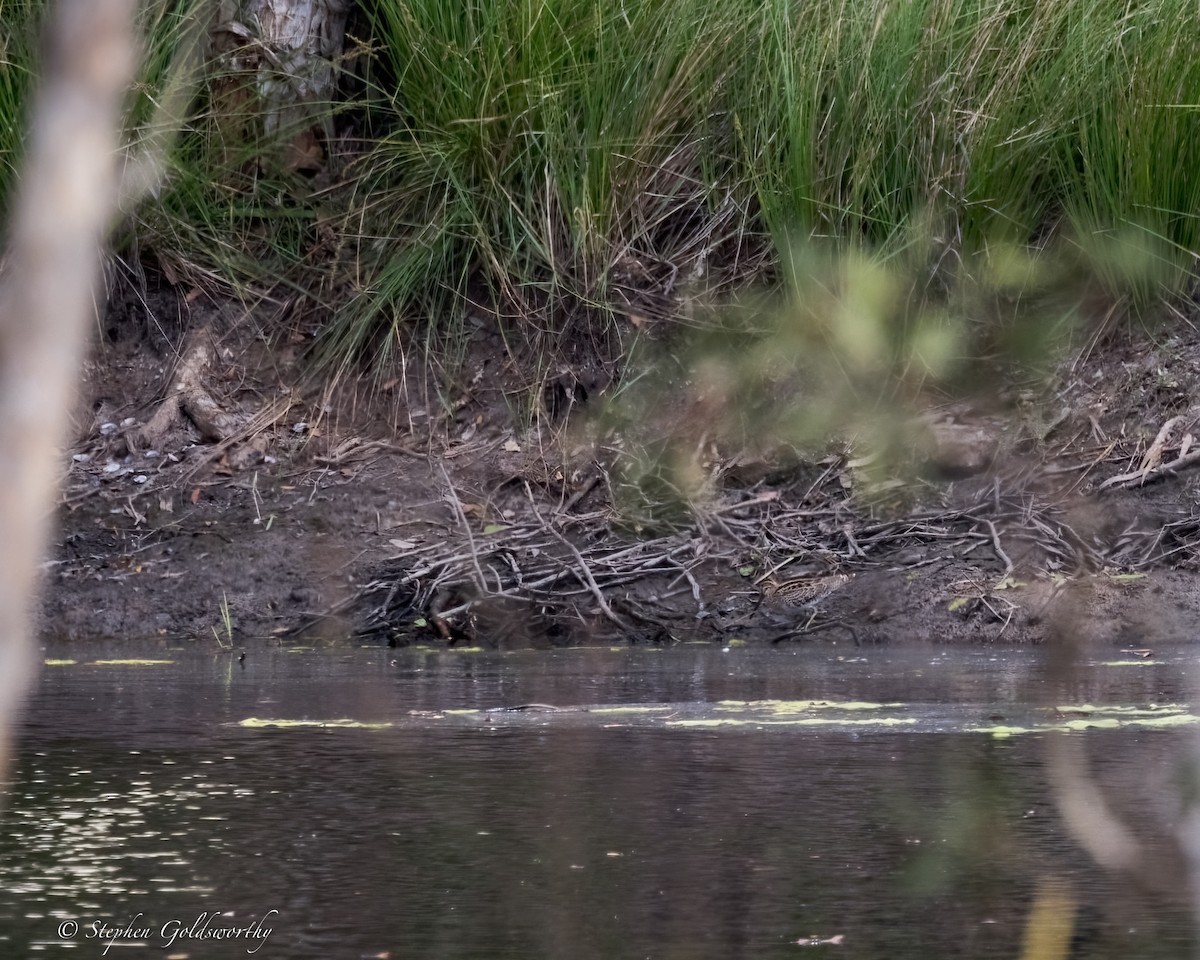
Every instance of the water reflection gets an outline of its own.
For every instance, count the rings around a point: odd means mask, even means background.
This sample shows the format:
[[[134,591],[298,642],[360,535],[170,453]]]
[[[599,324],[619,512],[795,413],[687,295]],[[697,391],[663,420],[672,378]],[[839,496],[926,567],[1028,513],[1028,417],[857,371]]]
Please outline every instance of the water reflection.
[[[1017,956],[1036,890],[1047,877],[1069,883],[1081,902],[1079,956],[1181,957],[1192,953],[1192,929],[1184,893],[1141,892],[1099,871],[1066,839],[1045,785],[1040,738],[887,731],[690,729],[559,721],[452,724],[412,720],[410,711],[489,707],[523,702],[620,703],[814,697],[938,703],[953,696],[981,711],[1027,696],[1033,660],[1020,654],[895,653],[855,665],[824,648],[802,652],[594,651],[517,655],[394,654],[377,650],[262,651],[240,666],[202,652],[171,651],[172,665],[142,668],[48,667],[30,711],[0,848],[0,955],[62,954],[61,921],[126,923],[139,915],[154,928],[212,913],[228,927],[277,912],[259,955],[272,957],[717,958],[795,956],[798,941],[845,939],[808,951],[858,957]],[[1186,740],[1183,732],[1129,729],[1086,734],[1096,777],[1143,836],[1166,856],[1173,808],[1162,799]],[[1166,663],[1137,673],[1097,669],[1077,682],[1089,701],[1180,700],[1183,672]],[[248,716],[405,721],[388,729],[246,729],[235,724]],[[172,953],[207,958],[246,956],[250,940],[176,942]],[[101,956],[101,945],[78,935],[74,956]]]

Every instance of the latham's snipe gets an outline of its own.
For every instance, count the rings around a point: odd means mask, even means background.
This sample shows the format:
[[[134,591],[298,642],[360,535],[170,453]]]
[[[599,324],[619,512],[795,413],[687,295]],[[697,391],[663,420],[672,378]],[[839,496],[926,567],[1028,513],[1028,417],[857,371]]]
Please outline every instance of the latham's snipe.
[[[780,581],[773,577],[768,577],[763,585],[763,598],[769,606],[781,611],[793,611],[806,609],[810,610],[810,617],[804,629],[810,626],[816,615],[816,607],[829,596],[853,580],[853,574],[835,573],[830,575],[795,577]]]

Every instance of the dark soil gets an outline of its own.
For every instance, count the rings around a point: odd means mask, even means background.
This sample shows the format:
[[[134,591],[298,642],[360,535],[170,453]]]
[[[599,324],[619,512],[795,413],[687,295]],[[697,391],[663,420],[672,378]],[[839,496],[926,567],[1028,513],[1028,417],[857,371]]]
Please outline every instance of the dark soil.
[[[1157,338],[1142,330],[1122,331],[1069,357],[1048,389],[987,404],[960,403],[929,411],[935,444],[921,478],[866,497],[847,453],[835,447],[806,457],[789,450],[717,455],[709,497],[672,518],[632,518],[622,499],[616,451],[622,439],[596,425],[616,372],[600,363],[551,376],[534,428],[516,430],[503,340],[481,322],[457,387],[436,391],[412,369],[380,382],[346,382],[334,391],[306,386],[300,359],[306,342],[267,343],[255,311],[164,288],[116,297],[84,376],[78,423],[41,614],[43,634],[84,638],[187,636],[226,643],[226,605],[235,645],[311,635],[395,644],[422,642],[509,646],[604,642],[895,642],[1033,643],[1056,632],[1108,651],[1190,640],[1200,612],[1198,470],[1187,462],[1187,436],[1200,418],[1200,335],[1183,323]],[[843,570],[856,576],[816,610],[780,611],[765,603],[760,580],[777,565],[779,577]],[[1142,485],[1100,488],[1105,479],[1137,469],[1165,422],[1181,417],[1158,462],[1184,455],[1183,465]],[[208,422],[199,404],[161,411],[202,340],[204,362],[194,380],[216,405]],[[687,409],[657,413],[686,432]]]

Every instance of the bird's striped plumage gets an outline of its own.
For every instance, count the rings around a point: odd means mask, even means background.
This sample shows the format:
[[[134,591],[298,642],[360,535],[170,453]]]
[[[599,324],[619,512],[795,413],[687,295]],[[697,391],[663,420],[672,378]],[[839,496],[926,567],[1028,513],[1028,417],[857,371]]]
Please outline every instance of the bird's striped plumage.
[[[853,575],[840,573],[821,576],[797,577],[780,581],[772,577],[766,580],[763,589],[763,596],[769,606],[783,610],[811,609],[851,581]]]

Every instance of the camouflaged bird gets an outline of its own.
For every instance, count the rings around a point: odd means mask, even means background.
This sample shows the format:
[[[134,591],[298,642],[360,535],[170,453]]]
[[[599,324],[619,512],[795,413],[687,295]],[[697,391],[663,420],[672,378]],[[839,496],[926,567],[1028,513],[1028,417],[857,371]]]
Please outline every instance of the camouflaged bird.
[[[822,576],[805,576],[779,580],[772,576],[767,578],[762,587],[763,598],[769,608],[782,612],[809,610],[811,615],[803,629],[807,629],[815,618],[817,606],[827,598],[853,580],[853,574],[836,573]]]

